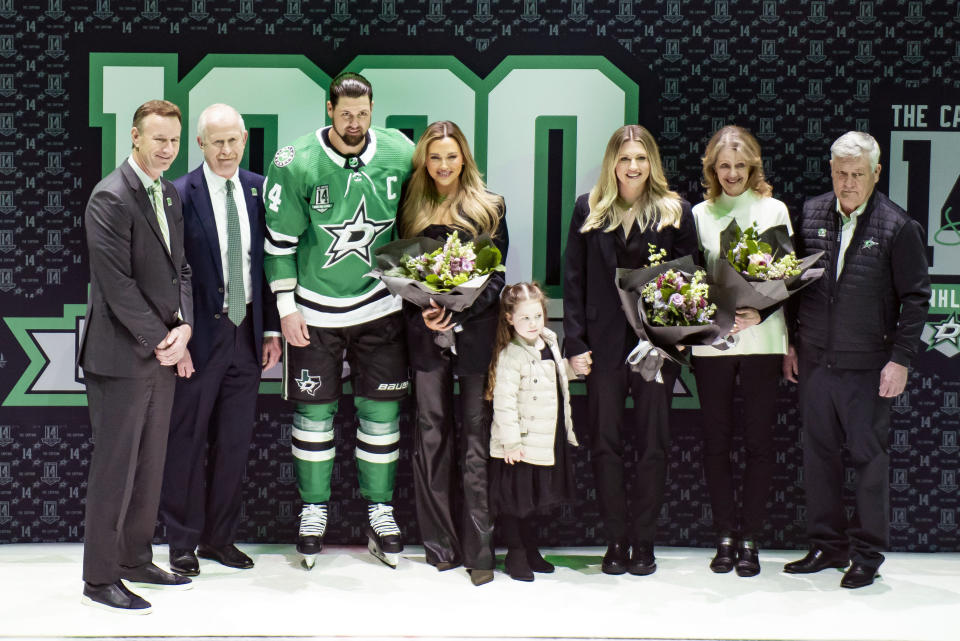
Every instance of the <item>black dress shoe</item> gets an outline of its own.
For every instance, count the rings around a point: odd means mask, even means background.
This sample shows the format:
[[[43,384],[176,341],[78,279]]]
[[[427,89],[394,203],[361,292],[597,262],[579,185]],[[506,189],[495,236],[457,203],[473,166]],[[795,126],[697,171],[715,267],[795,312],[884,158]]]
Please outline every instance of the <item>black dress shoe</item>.
[[[856,562],[853,562],[845,573],[841,581],[841,587],[845,588],[854,589],[868,586],[873,584],[875,578],[879,577],[876,568]]]
[[[610,543],[603,558],[601,567],[603,574],[620,575],[626,573],[629,560],[629,546],[624,540],[618,542]]]
[[[192,549],[169,548],[169,566],[173,572],[182,576],[192,577],[199,575],[199,566],[197,557],[195,553]]]
[[[199,557],[216,561],[224,566],[241,569],[248,569],[254,567],[254,561],[241,551],[233,544],[217,547],[200,544],[197,551]]]
[[[505,559],[505,569],[508,575],[513,579],[518,581],[529,582],[534,580],[534,575],[528,564],[525,549],[508,549]]]
[[[150,562],[140,567],[132,568],[120,566],[120,575],[122,579],[139,587],[157,589],[166,589],[183,590],[192,588],[191,579],[168,572]]]
[[[737,542],[732,536],[723,536],[718,540],[717,547],[717,551],[710,564],[710,569],[715,573],[728,573],[732,571],[737,561]]]
[[[632,544],[630,558],[626,571],[633,575],[644,576],[652,574],[657,570],[654,553],[654,546],[652,542],[643,542]]]
[[[126,614],[148,614],[153,611],[151,604],[129,590],[118,579],[117,583],[98,585],[85,583],[81,602],[87,605]]]
[[[755,542],[751,539],[743,539],[740,543],[738,552],[739,558],[736,563],[735,569],[738,576],[743,577],[752,577],[758,575],[760,572],[759,553]]]
[[[434,564],[434,566],[437,570],[441,572],[456,568],[460,566],[462,562],[456,561],[442,561]]]
[[[793,574],[807,574],[819,572],[828,568],[845,568],[848,564],[848,560],[831,557],[824,551],[818,548],[814,548],[809,551],[805,557],[799,560],[785,564],[783,572]]]

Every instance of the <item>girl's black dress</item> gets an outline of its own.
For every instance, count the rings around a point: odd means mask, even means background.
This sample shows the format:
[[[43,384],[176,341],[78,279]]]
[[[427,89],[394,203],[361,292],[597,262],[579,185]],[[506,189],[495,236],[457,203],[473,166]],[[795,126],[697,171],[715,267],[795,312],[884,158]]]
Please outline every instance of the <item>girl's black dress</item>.
[[[523,518],[539,510],[550,508],[564,502],[570,502],[574,499],[575,487],[571,449],[567,441],[566,434],[563,398],[559,373],[557,374],[557,388],[558,410],[554,438],[554,466],[536,465],[520,462],[510,465],[500,458],[491,458],[489,475],[491,508],[494,515],[508,515]],[[541,360],[554,360],[548,346],[541,350]]]

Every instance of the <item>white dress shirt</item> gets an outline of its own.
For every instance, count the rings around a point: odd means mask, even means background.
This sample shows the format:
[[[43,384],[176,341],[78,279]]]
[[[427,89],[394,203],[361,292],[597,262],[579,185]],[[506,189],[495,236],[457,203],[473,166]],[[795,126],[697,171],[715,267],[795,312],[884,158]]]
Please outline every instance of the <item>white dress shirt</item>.
[[[849,246],[855,231],[859,217],[865,210],[868,201],[866,201],[848,216],[844,214],[840,205],[839,199],[836,200],[836,211],[841,217],[840,244],[839,244],[837,260],[836,279],[838,280],[843,270],[845,259],[845,254]]]
[[[230,286],[229,279],[228,246],[226,200],[226,179],[214,173],[204,161],[203,168],[216,224],[221,259],[222,275],[225,288]],[[252,303],[252,286],[250,277],[251,269],[251,259],[250,255],[251,237],[249,218],[245,202],[245,196],[237,172],[230,179],[234,185],[233,196],[237,207],[240,223],[244,280],[245,300],[247,304]],[[224,309],[226,309],[227,298],[225,293],[224,300]]]

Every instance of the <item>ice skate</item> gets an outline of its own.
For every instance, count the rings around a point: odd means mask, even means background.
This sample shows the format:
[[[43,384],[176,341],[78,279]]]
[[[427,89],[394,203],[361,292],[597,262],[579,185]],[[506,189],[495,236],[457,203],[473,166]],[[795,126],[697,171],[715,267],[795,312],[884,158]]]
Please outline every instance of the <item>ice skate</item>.
[[[369,523],[366,529],[368,540],[368,549],[373,555],[392,568],[396,568],[399,560],[399,554],[404,550],[400,531],[393,517],[393,509],[391,505],[380,503],[371,503],[368,508],[368,515]]]
[[[300,522],[298,540],[296,548],[298,553],[302,556],[301,565],[308,570],[312,569],[315,563],[315,556],[321,552],[327,523],[327,504],[304,504],[300,514]]]

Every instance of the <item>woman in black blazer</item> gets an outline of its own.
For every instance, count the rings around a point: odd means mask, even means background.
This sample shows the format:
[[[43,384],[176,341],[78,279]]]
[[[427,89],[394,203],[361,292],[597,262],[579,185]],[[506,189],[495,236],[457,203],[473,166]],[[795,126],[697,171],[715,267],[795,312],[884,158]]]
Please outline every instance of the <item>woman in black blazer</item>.
[[[669,408],[679,367],[666,360],[662,369],[663,383],[647,382],[624,362],[637,340],[624,315],[615,283],[615,269],[646,267],[651,243],[666,251],[665,261],[698,252],[697,235],[689,204],[668,187],[655,140],[645,128],[633,124],[618,128],[607,144],[597,185],[577,199],[567,240],[564,282],[564,351],[568,357],[592,357],[592,370],[586,379],[591,443],[591,455],[604,529],[609,545],[601,566],[604,573],[648,575],[656,570],[653,546],[664,491],[669,442]],[[636,472],[630,497],[632,519],[628,515],[621,430],[624,404],[628,391],[634,400],[633,420],[627,424],[628,436],[636,435]]]
[[[417,409],[417,428],[415,433],[414,474],[418,522],[428,562],[442,571],[464,564],[476,586],[493,580],[494,558],[492,536],[493,525],[489,514],[487,476],[492,408],[483,396],[497,328],[500,292],[504,285],[504,273],[495,271],[476,301],[465,311],[453,314],[439,306],[423,309],[404,303],[410,364],[413,369]],[[455,230],[463,243],[487,232],[506,260],[508,241],[503,197],[487,191],[465,138],[457,125],[446,120],[432,123],[421,136],[413,154],[413,173],[405,191],[400,223],[401,236],[444,239]],[[459,382],[462,419],[459,440],[454,428],[454,374]],[[440,332],[452,329],[455,340],[453,349],[439,347],[434,340]],[[459,466],[453,459],[456,450]]]

